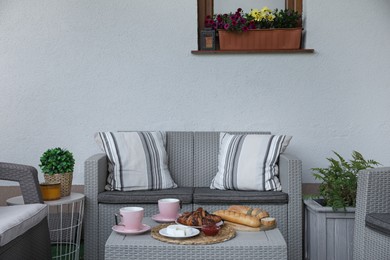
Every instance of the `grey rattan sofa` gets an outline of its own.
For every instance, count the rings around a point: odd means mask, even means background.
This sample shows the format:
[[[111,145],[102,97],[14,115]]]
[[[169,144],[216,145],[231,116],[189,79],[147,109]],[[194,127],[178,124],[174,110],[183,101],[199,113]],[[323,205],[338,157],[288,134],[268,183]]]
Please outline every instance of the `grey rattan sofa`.
[[[1,237],[6,243],[0,246],[0,260],[15,259],[51,259],[51,248],[47,216],[47,209],[43,202],[39,187],[37,172],[35,168],[29,166],[0,162],[0,179],[19,182],[21,191],[24,201],[25,205],[2,207],[0,208],[1,222],[0,228],[2,232]],[[7,224],[12,223],[12,225]]]
[[[269,211],[272,216],[276,217],[280,229],[288,245],[288,252],[290,260],[302,259],[302,210],[301,187],[301,161],[295,157],[285,153],[281,154],[279,160],[280,177],[283,192],[226,191],[214,190],[209,189],[211,181],[217,170],[219,132],[167,132],[167,150],[170,170],[172,177],[179,187],[175,189],[154,191],[115,192],[104,190],[107,176],[107,159],[105,154],[96,154],[86,160],[85,165],[85,186],[86,204],[84,228],[85,254],[85,259],[104,259],[104,246],[114,224],[113,214],[120,208],[131,204],[140,206],[145,208],[145,216],[151,216],[158,213],[157,200],[164,197],[176,197],[182,200],[183,206],[182,211],[189,211],[202,207],[211,212],[218,209],[225,208],[229,204],[237,203],[254,207],[261,207]]]
[[[357,260],[369,259],[382,260],[386,260],[390,259],[390,172],[390,167],[382,167],[359,172],[358,179],[358,183],[357,198],[355,216],[354,251],[354,259]]]

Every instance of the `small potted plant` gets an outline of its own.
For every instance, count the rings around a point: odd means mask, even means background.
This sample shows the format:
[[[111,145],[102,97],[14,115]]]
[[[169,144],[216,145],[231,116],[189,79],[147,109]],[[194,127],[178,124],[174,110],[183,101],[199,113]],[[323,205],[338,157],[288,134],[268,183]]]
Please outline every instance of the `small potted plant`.
[[[39,166],[44,174],[45,182],[48,183],[61,183],[61,195],[62,197],[70,195],[72,183],[74,166],[75,162],[73,155],[70,151],[57,147],[45,151],[40,158],[40,164]]]
[[[339,154],[335,151],[336,158],[326,158],[331,164],[325,168],[313,168],[313,174],[315,178],[322,181],[319,188],[320,199],[309,199],[304,201],[305,205],[305,220],[306,224],[305,249],[305,255],[312,259],[328,259],[322,254],[340,255],[349,256],[345,259],[352,259],[353,236],[355,213],[358,171],[366,169],[372,168],[380,164],[373,160],[366,160],[360,152],[353,151],[351,160],[347,161]],[[337,243],[345,246],[327,247],[327,243],[332,244]],[[321,251],[320,248],[332,248],[332,250]]]
[[[283,10],[276,9],[272,11],[267,6],[260,10],[251,8],[251,12],[246,13],[239,7],[235,13],[216,14],[212,17],[210,16],[206,17],[205,24],[205,28],[211,28],[218,31],[221,50],[247,50],[282,49],[299,49],[301,44],[302,29],[300,25],[301,23],[301,15],[296,11],[287,9]]]
[[[327,168],[315,168],[311,169],[316,173],[313,173],[314,177],[322,181],[319,188],[321,199],[317,200],[321,205],[331,207],[335,211],[342,208],[345,210],[348,207],[356,207],[357,176],[358,172],[365,169],[374,167],[379,165],[379,163],[373,160],[366,160],[358,151],[353,151],[352,156],[352,160],[349,162],[344,159],[341,155],[336,152],[333,153],[337,156],[337,159],[331,158],[326,159],[331,163]]]

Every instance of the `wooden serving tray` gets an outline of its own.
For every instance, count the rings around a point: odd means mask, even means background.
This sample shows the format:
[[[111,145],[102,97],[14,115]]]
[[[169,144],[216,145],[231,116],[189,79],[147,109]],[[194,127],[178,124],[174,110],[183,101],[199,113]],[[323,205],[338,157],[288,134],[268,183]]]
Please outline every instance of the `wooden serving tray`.
[[[263,231],[270,230],[276,228],[277,225],[276,224],[272,226],[261,226],[256,228],[243,225],[227,221],[224,221],[224,225],[225,225],[232,228],[237,231],[246,231],[250,232]]]
[[[206,236],[201,230],[200,234],[194,237],[179,239],[171,238],[163,236],[158,231],[172,224],[161,224],[156,226],[151,229],[151,236],[155,239],[160,241],[174,244],[187,245],[200,245],[213,244],[223,242],[234,238],[236,234],[235,230],[231,227],[225,225],[221,227],[218,234],[215,236]]]

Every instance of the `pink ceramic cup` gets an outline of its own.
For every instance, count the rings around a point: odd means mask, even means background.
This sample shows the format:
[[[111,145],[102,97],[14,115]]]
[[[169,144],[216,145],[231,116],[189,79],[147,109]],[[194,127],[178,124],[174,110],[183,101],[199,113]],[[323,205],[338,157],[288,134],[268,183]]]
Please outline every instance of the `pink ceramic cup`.
[[[162,217],[167,218],[174,219],[178,216],[180,209],[180,200],[175,198],[166,198],[158,200],[158,206],[161,218]]]
[[[144,209],[141,207],[124,207],[119,209],[119,215],[121,219],[120,223],[118,225],[124,226],[126,230],[132,230],[136,231],[140,230],[142,226],[142,222],[144,215]]]

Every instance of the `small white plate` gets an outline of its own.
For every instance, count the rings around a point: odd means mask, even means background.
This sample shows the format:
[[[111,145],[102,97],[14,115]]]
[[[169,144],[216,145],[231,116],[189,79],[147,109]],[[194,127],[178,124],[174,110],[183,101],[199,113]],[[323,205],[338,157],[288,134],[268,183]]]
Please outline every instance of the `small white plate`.
[[[176,218],[169,218],[159,215],[161,214],[157,214],[153,216],[152,215],[152,219],[157,222],[164,223],[174,222],[180,215],[179,213]]]
[[[175,222],[176,224],[189,227],[196,228],[202,228],[202,226],[189,226],[178,222],[176,218]],[[224,223],[222,219],[220,222],[216,223],[217,226],[222,226]]]
[[[142,224],[142,226],[140,230],[129,230],[125,228],[126,227],[120,225],[116,225],[112,227],[112,230],[118,233],[127,235],[134,234],[140,234],[150,230],[151,228],[151,227],[145,224]]]
[[[167,228],[162,228],[164,229],[159,230],[159,233],[163,236],[167,237],[180,239],[193,237],[198,235],[200,232],[199,230],[194,228],[190,228],[191,232],[189,235],[183,236],[173,236],[167,233]]]

